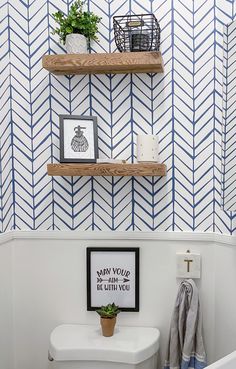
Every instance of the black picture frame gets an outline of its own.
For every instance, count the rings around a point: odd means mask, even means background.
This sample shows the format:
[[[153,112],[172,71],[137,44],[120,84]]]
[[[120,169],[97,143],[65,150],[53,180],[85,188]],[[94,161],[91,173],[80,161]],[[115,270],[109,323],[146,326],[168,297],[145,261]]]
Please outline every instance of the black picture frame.
[[[96,310],[102,306],[113,302],[118,305],[121,311],[134,312],[139,312],[139,247],[87,247],[86,252],[87,274],[87,310],[92,311]],[[133,262],[129,269],[122,269],[122,259],[126,265],[129,259]],[[120,268],[118,267],[112,267],[115,259],[117,264],[121,260]],[[107,273],[101,274],[102,268],[99,273],[97,267],[103,267]],[[132,303],[128,304],[123,304],[123,300],[127,300],[128,293],[130,293],[128,300]],[[114,287],[115,285],[118,290],[108,290],[108,288]],[[116,274],[120,271],[118,269],[122,270],[122,274]],[[104,275],[106,274],[107,279],[103,280]],[[130,287],[129,291],[122,289]],[[109,264],[109,255],[110,259],[111,264]],[[97,261],[95,258],[97,254],[99,257],[97,255]]]
[[[98,140],[97,121],[97,117],[91,116],[69,115],[59,115],[60,133],[60,163],[96,163],[98,156]],[[75,151],[74,147],[78,148],[78,145],[80,145],[80,149],[84,150],[84,147],[92,147],[91,152],[92,152],[91,157],[87,157],[88,154],[85,154],[85,151]],[[88,138],[83,135],[85,128],[89,130]],[[68,145],[66,150],[65,145]],[[83,126],[81,128],[80,122]]]

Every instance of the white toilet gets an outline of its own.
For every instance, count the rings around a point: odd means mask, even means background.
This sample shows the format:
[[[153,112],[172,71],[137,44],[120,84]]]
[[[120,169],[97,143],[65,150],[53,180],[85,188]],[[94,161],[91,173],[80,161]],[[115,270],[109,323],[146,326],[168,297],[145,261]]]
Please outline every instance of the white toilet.
[[[117,327],[113,337],[102,337],[99,326],[83,325],[62,325],[55,328],[51,334],[50,338],[49,355],[50,364],[48,368],[59,369],[156,369],[157,365],[157,356],[159,348],[159,343],[160,333],[158,329],[145,327]]]

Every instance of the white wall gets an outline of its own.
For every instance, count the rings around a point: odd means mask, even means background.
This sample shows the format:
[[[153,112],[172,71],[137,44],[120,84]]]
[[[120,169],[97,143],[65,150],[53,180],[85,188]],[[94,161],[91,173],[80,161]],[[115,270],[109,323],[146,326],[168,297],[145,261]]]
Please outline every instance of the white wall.
[[[16,364],[15,369],[46,369],[48,342],[50,332],[57,324],[68,323],[98,324],[98,317],[96,312],[86,312],[86,261],[85,256],[86,246],[137,246],[141,247],[140,264],[140,313],[120,313],[119,318],[119,324],[124,325],[157,326],[161,332],[162,359],[165,353],[170,320],[179,282],[175,277],[175,252],[180,251],[185,251],[190,247],[192,251],[201,252],[203,260],[203,274],[199,286],[203,302],[205,337],[210,362],[213,358],[214,348],[214,272],[212,268],[212,255],[214,255],[214,244],[210,242],[201,243],[185,241],[137,240],[86,240],[33,239],[19,239],[14,241],[14,279],[15,293],[14,297],[15,313],[15,348]]]
[[[215,358],[218,359],[228,354],[236,349],[236,246],[222,245],[217,245],[216,250],[216,287],[215,291],[216,295],[215,312]]]
[[[13,335],[12,324],[12,281],[11,277],[12,267],[11,268],[12,261],[11,248],[9,243],[0,244],[0,369],[12,369],[14,364],[13,363],[13,352],[12,339]]]
[[[210,234],[174,233],[136,233],[56,232],[11,232],[7,235],[0,235],[0,369],[48,369],[47,355],[49,335],[52,329],[59,324],[66,323],[98,324],[96,312],[86,312],[86,297],[85,252],[87,246],[139,246],[141,250],[140,287],[140,313],[120,313],[119,324],[124,325],[157,326],[161,332],[161,350],[162,360],[165,355],[170,319],[179,283],[175,277],[175,252],[189,249],[202,254],[202,277],[198,284],[202,301],[204,321],[205,340],[209,363],[236,349],[236,327],[235,322],[236,300],[236,246],[235,237]],[[14,345],[11,344],[14,336]]]

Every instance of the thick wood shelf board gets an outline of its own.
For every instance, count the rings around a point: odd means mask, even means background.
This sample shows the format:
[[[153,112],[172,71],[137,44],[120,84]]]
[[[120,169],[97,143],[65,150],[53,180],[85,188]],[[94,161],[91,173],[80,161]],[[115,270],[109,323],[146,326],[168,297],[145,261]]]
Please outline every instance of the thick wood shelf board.
[[[166,176],[166,164],[80,164],[74,163],[76,164],[48,164],[47,169],[48,175],[53,176]]]
[[[125,53],[104,53],[82,54],[44,55],[42,61],[43,67],[52,73],[58,75],[91,74],[101,74],[112,73],[116,74],[123,73],[162,73],[164,70],[161,52],[129,52]]]

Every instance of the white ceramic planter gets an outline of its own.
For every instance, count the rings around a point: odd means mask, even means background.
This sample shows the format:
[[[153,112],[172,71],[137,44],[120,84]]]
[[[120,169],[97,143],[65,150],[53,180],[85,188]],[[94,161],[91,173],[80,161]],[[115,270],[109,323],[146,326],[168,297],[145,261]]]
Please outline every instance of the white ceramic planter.
[[[87,41],[86,37],[80,34],[70,34],[66,36],[66,50],[68,54],[84,54],[88,53],[88,48]]]

